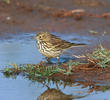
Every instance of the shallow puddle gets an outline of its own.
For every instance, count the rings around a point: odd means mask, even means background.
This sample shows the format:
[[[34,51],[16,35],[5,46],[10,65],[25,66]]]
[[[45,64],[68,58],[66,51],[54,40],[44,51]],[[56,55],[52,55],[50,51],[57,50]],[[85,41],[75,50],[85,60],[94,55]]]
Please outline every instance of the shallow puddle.
[[[32,82],[32,81],[27,79],[20,76],[17,76],[17,78],[13,77],[14,78],[5,78],[1,73],[0,76],[0,98],[3,100],[26,100],[45,100],[45,98],[54,98],[48,100],[62,100],[60,99],[67,100],[109,100],[110,98],[110,94],[109,96],[110,90],[103,92],[101,92],[105,89],[103,89],[99,91],[94,90],[93,92],[89,93],[89,88],[90,90],[91,86],[84,88],[83,85],[78,85],[78,83],[76,82],[71,84],[71,83],[67,82],[65,86],[65,83],[61,82],[56,82],[52,81],[48,83],[47,81],[44,85],[44,83],[36,82]]]
[[[0,42],[0,66],[6,66],[8,65],[16,62],[18,64],[36,64],[40,62],[43,58],[43,57],[38,51],[36,47],[36,43],[33,39],[32,41],[32,36],[35,34],[26,34],[24,35],[14,35],[13,37],[13,35],[6,38],[3,38]]]
[[[52,81],[48,83],[47,81],[44,85],[44,83],[37,82],[33,82],[30,80],[21,76],[19,76],[11,78],[5,78],[1,72],[0,75],[0,99],[3,100],[38,100],[36,99],[42,100],[46,100],[41,98],[45,98],[47,96],[54,98],[55,95],[58,95],[58,98],[53,100],[94,100],[110,100],[109,90],[102,93],[103,89],[98,91],[94,90],[94,91],[89,93],[89,90],[91,86],[87,87],[83,87],[83,85],[76,85],[79,83],[75,82],[70,85],[70,83],[66,84],[66,86],[64,82],[59,82],[57,83]],[[36,41],[32,39],[33,38],[31,37],[36,35],[33,33],[22,33],[18,35],[14,35],[10,34],[7,36],[0,37],[1,38],[0,43],[0,69],[1,71],[4,67],[9,66],[13,63],[22,64],[36,64],[44,60],[44,58],[38,51],[36,47]],[[91,44],[90,41],[94,41],[96,38],[92,37],[94,38],[86,37],[88,36],[83,37],[76,35],[74,35],[74,38],[71,38],[71,36],[67,36],[64,39],[68,40],[72,42],[80,43],[81,42],[89,44]],[[101,84],[97,86],[100,86],[104,84]],[[63,56],[65,57],[65,53]],[[55,34],[54,32],[53,34]]]
[[[4,76],[0,74],[0,99],[4,100],[8,100],[6,99],[11,100],[36,100],[40,95],[46,91],[48,92],[47,94],[49,93],[50,89],[52,89],[53,87],[54,91],[57,91],[56,85],[51,83],[49,86],[50,88],[49,90],[47,87],[40,83],[36,82],[35,83],[21,77],[20,76],[15,79],[10,78],[8,79],[4,78]],[[68,86],[64,88],[63,85],[59,87],[59,89],[61,92],[62,95],[64,92],[65,96],[68,95],[76,95],[76,94],[80,96],[81,95],[85,95],[87,93],[87,89],[81,89],[80,85],[79,87],[70,87]],[[51,92],[50,93],[51,95]]]

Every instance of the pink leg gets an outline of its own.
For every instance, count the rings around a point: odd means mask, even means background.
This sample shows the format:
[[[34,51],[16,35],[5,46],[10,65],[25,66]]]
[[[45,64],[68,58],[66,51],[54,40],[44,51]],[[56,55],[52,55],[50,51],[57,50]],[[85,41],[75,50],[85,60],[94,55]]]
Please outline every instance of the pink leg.
[[[59,57],[57,57],[57,64],[59,64]]]

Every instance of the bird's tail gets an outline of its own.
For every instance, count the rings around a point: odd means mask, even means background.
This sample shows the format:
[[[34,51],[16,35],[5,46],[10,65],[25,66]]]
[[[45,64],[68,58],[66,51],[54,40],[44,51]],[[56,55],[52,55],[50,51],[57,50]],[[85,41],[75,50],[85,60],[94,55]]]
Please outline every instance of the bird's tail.
[[[86,46],[88,44],[80,43],[72,43],[72,47],[79,47]]]

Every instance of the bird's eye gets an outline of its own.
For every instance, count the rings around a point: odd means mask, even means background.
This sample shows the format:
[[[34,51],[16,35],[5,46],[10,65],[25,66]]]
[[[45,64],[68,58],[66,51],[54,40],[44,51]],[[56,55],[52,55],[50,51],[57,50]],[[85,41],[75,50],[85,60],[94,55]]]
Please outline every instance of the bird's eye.
[[[41,39],[41,36],[38,37]]]

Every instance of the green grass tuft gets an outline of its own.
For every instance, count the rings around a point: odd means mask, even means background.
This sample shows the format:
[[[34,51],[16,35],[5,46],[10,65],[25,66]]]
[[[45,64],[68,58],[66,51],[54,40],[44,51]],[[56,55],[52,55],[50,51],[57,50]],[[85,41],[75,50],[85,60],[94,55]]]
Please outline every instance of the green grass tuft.
[[[58,66],[57,67],[51,66],[36,65],[29,64],[25,65],[23,65],[18,67],[16,64],[12,64],[12,67],[10,68],[5,68],[4,67],[3,72],[6,77],[15,76],[21,73],[22,73],[31,80],[34,80],[41,81],[42,79],[45,80],[50,76],[56,73],[59,73],[60,71],[60,74],[63,70]]]
[[[103,68],[108,67],[110,67],[110,50],[105,49],[101,44],[98,49],[97,47],[96,51],[95,49],[92,54],[88,54],[87,56],[95,61],[97,65],[98,65]]]

